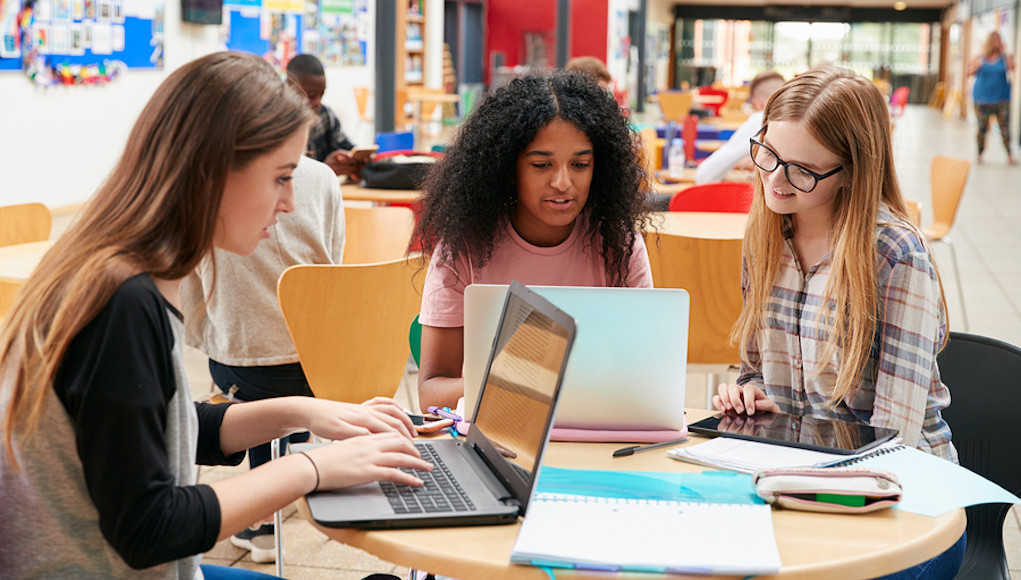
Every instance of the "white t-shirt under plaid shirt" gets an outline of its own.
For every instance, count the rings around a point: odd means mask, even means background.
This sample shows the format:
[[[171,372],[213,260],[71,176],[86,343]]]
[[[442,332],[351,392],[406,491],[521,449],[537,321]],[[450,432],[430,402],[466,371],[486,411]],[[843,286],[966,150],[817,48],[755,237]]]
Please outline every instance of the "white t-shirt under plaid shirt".
[[[831,269],[831,255],[805,273],[793,250],[793,218],[784,216],[784,245],[780,267],[768,302],[765,326],[750,346],[738,383],[759,385],[783,412],[830,417],[897,429],[904,443],[957,463],[957,453],[951,442],[951,431],[939,412],[950,403],[950,391],[941,381],[936,357],[947,329],[936,272],[926,247],[914,227],[895,217],[884,204],[880,209],[877,227],[877,263],[878,321],[873,347],[859,386],[831,409],[826,403],[835,384],[841,357],[838,348],[830,360],[820,361],[827,345],[827,333],[817,314]]]

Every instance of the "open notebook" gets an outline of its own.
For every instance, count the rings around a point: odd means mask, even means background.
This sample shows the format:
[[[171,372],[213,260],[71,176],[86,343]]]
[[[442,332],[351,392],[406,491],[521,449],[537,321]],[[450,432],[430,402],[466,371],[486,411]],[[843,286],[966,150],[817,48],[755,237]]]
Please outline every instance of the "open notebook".
[[[436,465],[432,472],[413,471],[427,484],[419,488],[388,482],[376,482],[339,490],[312,493],[306,498],[313,520],[328,527],[397,528],[515,523],[528,504],[548,441],[564,372],[575,335],[575,321],[537,294],[514,282],[508,291],[488,363],[476,419],[467,439],[435,439],[415,443],[424,459]],[[295,450],[307,449],[303,443],[292,446]]]

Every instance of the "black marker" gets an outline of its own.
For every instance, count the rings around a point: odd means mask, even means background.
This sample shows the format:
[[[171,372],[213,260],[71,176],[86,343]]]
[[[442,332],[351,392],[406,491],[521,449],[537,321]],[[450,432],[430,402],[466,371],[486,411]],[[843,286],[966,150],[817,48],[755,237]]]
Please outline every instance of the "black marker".
[[[646,445],[639,445],[622,448],[613,452],[613,457],[629,456],[639,452],[667,446],[674,445],[687,441],[688,437],[686,435],[685,437],[677,439]]]

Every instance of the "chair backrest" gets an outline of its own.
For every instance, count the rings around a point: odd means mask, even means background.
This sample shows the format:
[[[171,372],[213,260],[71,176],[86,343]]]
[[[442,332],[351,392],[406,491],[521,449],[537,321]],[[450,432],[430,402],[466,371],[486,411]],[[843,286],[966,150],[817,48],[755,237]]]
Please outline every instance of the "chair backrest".
[[[373,120],[368,114],[369,89],[366,87],[354,87],[353,89],[360,119],[366,122],[372,122]]]
[[[690,295],[690,312],[688,350],[688,362],[692,364],[732,364],[740,362],[738,346],[729,344],[730,332],[740,313],[742,304],[741,285],[741,271],[742,239],[714,239],[696,238],[650,231],[646,238],[654,286],[658,288],[684,288]]]
[[[425,275],[424,259],[402,260],[360,265],[297,265],[284,271],[278,284],[278,298],[300,361],[313,392],[317,397],[359,404],[375,396],[393,396],[401,382],[410,352],[407,336],[409,325],[421,307],[421,283]]]
[[[657,132],[654,127],[649,127],[639,130],[639,136],[641,140],[642,148],[643,165],[646,170],[648,175],[652,175],[661,168],[661,158]]]
[[[49,240],[52,224],[52,216],[48,207],[40,203],[27,203],[0,207],[0,246]]]
[[[715,182],[695,185],[680,191],[672,196],[668,207],[669,211],[727,212],[734,213],[748,213],[751,208],[754,196],[754,187],[752,183],[746,182]]]
[[[376,143],[379,147],[378,153],[390,151],[409,150],[414,150],[414,131],[406,131],[404,132],[389,132],[376,134]]]
[[[921,224],[922,204],[916,201],[908,199],[904,200],[908,215],[911,221],[911,223],[920,228]]]
[[[931,163],[930,179],[932,196],[932,207],[934,223],[923,230],[928,238],[938,240],[948,234],[954,223],[956,214],[967,180],[970,171],[971,161],[943,156],[935,156]]]
[[[692,103],[693,96],[690,92],[674,91],[661,91],[656,95],[665,121],[674,121],[680,123],[689,115]]]
[[[682,128],[682,137],[684,146],[685,158],[690,165],[696,163],[697,152],[698,116],[693,114],[687,116],[684,120]]]
[[[722,97],[722,100],[718,103],[707,103],[703,105],[706,108],[712,110],[713,116],[719,116],[721,108],[727,103],[729,95],[727,90],[712,88],[714,87],[700,87],[698,90],[700,94],[709,96],[709,95]]]
[[[1021,465],[1016,454],[1021,447],[1021,429],[1017,428],[1018,417],[1021,417],[1021,400],[1018,382],[1021,375],[1021,348],[992,338],[953,331],[946,347],[937,357],[942,382],[951,390],[951,404],[941,412],[951,428],[953,442],[958,451],[961,465],[998,484],[1014,494],[1021,494]]]
[[[345,242],[343,260],[343,264],[362,264],[386,261],[402,258],[407,254],[415,222],[412,210],[406,207],[355,207],[345,206]]]
[[[891,111],[894,116],[898,116],[903,113],[905,107],[908,101],[910,91],[910,87],[906,86],[901,86],[894,90],[890,99],[891,107]]]
[[[1021,465],[1018,461],[1017,451],[1021,446],[1021,431],[1017,427],[1017,420],[1021,413],[1021,400],[1018,396],[1018,378],[1021,374],[1021,348],[991,338],[951,331],[949,343],[937,358],[942,380],[951,391],[951,404],[941,412],[951,429],[953,443],[958,451],[960,464],[1016,495],[1021,494]],[[1003,541],[1003,524],[1011,504],[983,504],[967,507],[967,544],[964,559],[956,578],[995,579],[1010,578]]]

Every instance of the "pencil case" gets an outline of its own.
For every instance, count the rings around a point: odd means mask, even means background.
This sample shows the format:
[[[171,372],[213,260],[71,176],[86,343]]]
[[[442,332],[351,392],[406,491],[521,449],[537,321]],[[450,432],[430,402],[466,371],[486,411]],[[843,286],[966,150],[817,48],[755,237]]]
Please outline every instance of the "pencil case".
[[[863,468],[848,467],[844,468],[777,468],[755,472],[753,479],[757,494],[768,503],[785,508],[808,511],[855,514],[871,512],[891,507],[901,500],[902,488],[896,475],[888,472]]]

